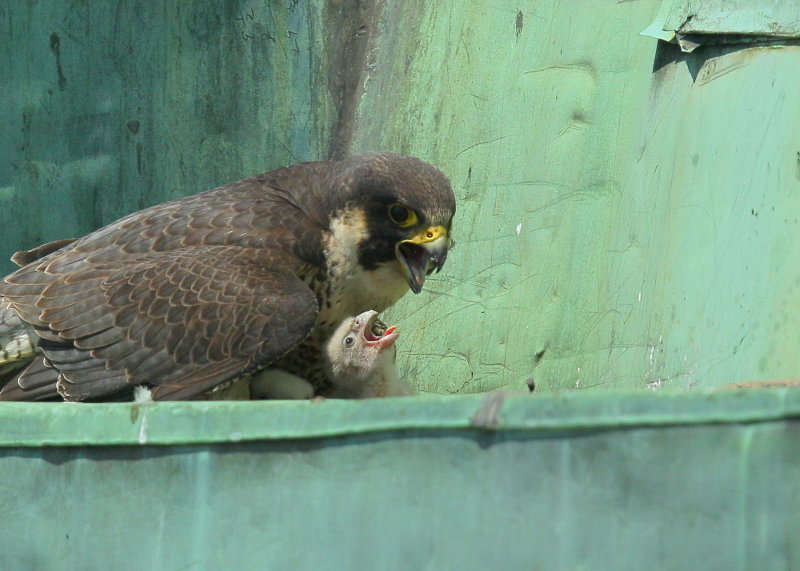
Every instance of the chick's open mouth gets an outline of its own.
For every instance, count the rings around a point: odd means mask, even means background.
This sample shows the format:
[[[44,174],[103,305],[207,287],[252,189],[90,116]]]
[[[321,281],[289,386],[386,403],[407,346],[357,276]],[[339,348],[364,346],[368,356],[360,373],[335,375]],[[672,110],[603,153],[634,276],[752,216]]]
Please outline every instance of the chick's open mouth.
[[[364,328],[363,335],[367,346],[372,346],[387,347],[392,345],[399,335],[399,332],[395,326],[387,326],[374,314]]]

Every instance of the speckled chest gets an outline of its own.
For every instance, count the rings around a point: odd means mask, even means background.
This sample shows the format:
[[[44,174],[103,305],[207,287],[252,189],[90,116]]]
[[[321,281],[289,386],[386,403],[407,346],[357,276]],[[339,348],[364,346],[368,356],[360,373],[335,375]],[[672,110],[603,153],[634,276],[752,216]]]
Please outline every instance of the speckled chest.
[[[315,387],[318,394],[325,394],[331,387],[331,380],[327,377],[323,354],[325,344],[342,320],[371,309],[381,312],[392,304],[408,290],[402,275],[393,267],[389,266],[370,271],[364,271],[355,264],[347,264],[337,263],[335,259],[326,270],[304,271],[300,276],[315,293],[319,302],[320,311],[317,326],[305,340],[289,353],[273,365],[306,379]]]
[[[297,274],[315,293],[319,303],[320,310],[316,327],[307,338],[288,354],[276,362],[275,366],[306,379],[317,389],[317,393],[324,393],[332,385],[326,374],[323,357],[323,349],[326,342],[342,320],[371,309],[380,312],[393,304],[408,291],[408,285],[397,260],[393,259],[373,269],[365,270],[359,263],[358,251],[364,241],[370,239],[364,211],[356,209],[341,211],[332,221],[329,230],[323,238],[325,262],[324,268],[306,267]]]
[[[305,271],[299,276],[314,291],[319,303],[320,310],[316,327],[305,340],[273,365],[279,368],[288,371],[309,381],[316,389],[317,393],[324,392],[331,384],[326,374],[323,357],[325,343],[338,325],[347,315],[347,308],[352,304],[343,302],[349,295],[347,284],[354,285],[348,280],[340,280],[334,268],[333,272],[322,270]]]

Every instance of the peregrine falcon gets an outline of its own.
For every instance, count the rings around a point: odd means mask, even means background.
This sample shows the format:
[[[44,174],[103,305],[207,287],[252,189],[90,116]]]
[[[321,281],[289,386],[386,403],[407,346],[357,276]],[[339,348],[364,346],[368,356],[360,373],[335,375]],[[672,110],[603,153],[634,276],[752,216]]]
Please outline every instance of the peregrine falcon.
[[[455,199],[448,179],[439,169],[417,158],[387,153],[365,153],[341,161],[300,163],[130,214],[77,240],[61,240],[13,256],[22,267],[0,281],[0,382],[8,381],[0,393],[0,400],[42,400],[93,401],[130,399],[135,387],[148,387],[154,400],[192,399],[271,365],[309,381],[318,393],[329,389],[323,356],[324,343],[344,319],[371,309],[383,312],[410,289],[419,294],[428,274],[441,269],[447,256]]]

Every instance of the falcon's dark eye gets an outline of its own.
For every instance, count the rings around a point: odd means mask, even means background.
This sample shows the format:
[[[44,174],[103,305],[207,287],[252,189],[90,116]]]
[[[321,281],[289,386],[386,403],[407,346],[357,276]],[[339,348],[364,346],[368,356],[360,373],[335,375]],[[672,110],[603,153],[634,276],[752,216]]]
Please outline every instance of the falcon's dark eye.
[[[348,348],[352,347],[355,342],[355,337],[353,334],[349,334],[343,341],[343,347]]]
[[[391,220],[393,222],[398,226],[403,228],[412,226],[416,224],[418,219],[416,213],[407,207],[399,203],[394,203],[388,206],[388,213]]]

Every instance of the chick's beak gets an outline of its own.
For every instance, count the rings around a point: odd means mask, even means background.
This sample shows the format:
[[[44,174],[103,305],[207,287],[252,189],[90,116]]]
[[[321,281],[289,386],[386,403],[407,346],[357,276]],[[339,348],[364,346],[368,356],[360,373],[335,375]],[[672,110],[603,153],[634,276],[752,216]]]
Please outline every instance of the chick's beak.
[[[383,351],[391,347],[399,336],[399,332],[395,326],[388,327],[381,321],[377,317],[377,312],[373,311],[369,311],[359,316],[359,318],[366,317],[362,320],[363,328],[362,334],[366,346],[374,348],[380,351]]]
[[[440,271],[446,260],[450,242],[446,228],[442,226],[432,226],[423,230],[411,238],[398,243],[396,247],[396,256],[408,281],[411,290],[416,294],[422,290],[426,277],[435,270]]]

